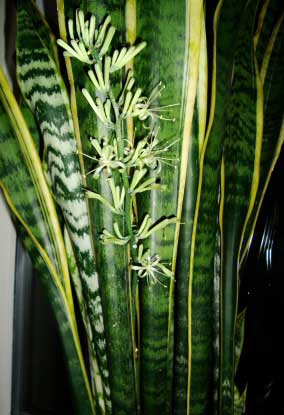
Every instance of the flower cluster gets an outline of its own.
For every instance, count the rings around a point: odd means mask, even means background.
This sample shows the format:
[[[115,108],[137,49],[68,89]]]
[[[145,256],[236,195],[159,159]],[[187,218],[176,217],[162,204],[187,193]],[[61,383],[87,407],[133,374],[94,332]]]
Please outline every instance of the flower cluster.
[[[143,245],[139,245],[138,252],[138,260],[136,264],[132,264],[131,268],[136,271],[137,271],[140,278],[146,278],[148,285],[151,286],[157,283],[163,285],[159,279],[157,275],[161,275],[166,276],[173,279],[174,275],[172,271],[171,271],[165,266],[161,263],[161,259],[159,255],[151,255],[149,250],[144,251]]]
[[[150,177],[152,178],[147,179],[147,188],[145,188],[145,181],[142,187],[137,188],[137,186],[145,175],[150,170],[154,170],[159,174],[162,163],[170,165],[178,160],[170,158],[163,154],[167,152],[177,141],[172,142],[162,147],[159,146],[159,141],[157,137],[158,128],[154,128],[146,137],[138,141],[137,145],[135,146],[128,142],[128,146],[124,148],[122,158],[119,154],[117,140],[113,139],[111,143],[107,138],[98,139],[90,138],[90,141],[95,150],[96,154],[92,156],[83,153],[83,155],[93,160],[96,167],[87,174],[92,174],[95,179],[99,178],[100,174],[103,170],[108,177],[112,177],[112,170],[119,171],[135,168],[131,186],[130,185],[131,191],[139,192],[143,189],[148,190],[152,190],[157,187],[148,188],[148,186],[156,183],[156,178]]]
[[[111,17],[107,16],[102,24],[97,29],[96,24],[96,17],[91,15],[90,19],[86,19],[82,10],[77,10],[75,14],[75,22],[71,19],[68,20],[68,29],[70,40],[70,44],[60,39],[56,42],[65,49],[64,55],[68,57],[72,57],[77,59],[86,64],[92,64],[101,61],[103,57],[107,52],[115,33],[116,29],[111,24]],[[122,68],[146,46],[145,41],[136,46],[132,46],[128,48],[124,47],[120,51],[116,50],[113,53],[111,59],[109,56],[109,70],[112,72],[116,71]]]
[[[176,223],[176,218],[174,217],[165,218],[162,220],[160,220],[153,224],[152,218],[147,214],[144,218],[138,230],[135,230],[135,227],[133,227],[134,232],[133,233],[133,240],[134,246],[136,249],[138,241],[149,238],[153,233],[163,229],[170,224]],[[119,245],[123,245],[127,244],[130,240],[130,235],[126,236],[123,236],[121,231],[117,222],[115,222],[113,227],[114,229],[114,234],[106,230],[104,230],[101,236],[101,241],[106,244],[109,243],[113,243]]]
[[[132,46],[125,46],[118,50],[110,51],[115,29],[111,24],[111,19],[108,15],[101,25],[97,26],[94,14],[87,19],[82,10],[77,10],[75,16],[75,22],[71,18],[68,23],[69,41],[58,40],[58,44],[65,50],[64,55],[78,60],[88,66],[87,73],[93,87],[93,91],[83,88],[82,93],[99,121],[105,127],[101,130],[109,132],[97,138],[89,138],[95,154],[83,154],[94,161],[94,168],[87,173],[97,179],[103,174],[107,181],[109,188],[108,196],[96,192],[90,189],[86,189],[86,194],[88,198],[96,199],[115,214],[122,217],[122,221],[114,221],[112,229],[103,229],[101,235],[101,243],[106,244],[129,245],[131,254],[130,262],[132,270],[136,272],[140,278],[145,278],[150,286],[160,281],[157,275],[163,275],[172,279],[173,273],[162,263],[159,254],[151,255],[149,250],[145,250],[140,240],[146,240],[154,233],[177,221],[175,217],[162,218],[154,223],[150,215],[146,215],[139,226],[131,212],[136,194],[164,187],[159,182],[158,175],[163,163],[172,165],[176,160],[169,158],[166,153],[177,141],[161,145],[158,138],[159,130],[156,124],[156,119],[174,121],[174,119],[165,117],[164,113],[170,111],[175,104],[162,107],[156,105],[165,86],[160,83],[154,88],[148,97],[143,95],[142,89],[136,86],[136,81],[131,70],[126,71],[125,79],[119,92],[115,94],[118,88],[113,88],[112,74],[122,69],[146,46],[145,42]],[[145,129],[145,136],[130,143],[123,134],[125,119],[135,118],[141,122],[149,121],[148,125],[142,124]]]

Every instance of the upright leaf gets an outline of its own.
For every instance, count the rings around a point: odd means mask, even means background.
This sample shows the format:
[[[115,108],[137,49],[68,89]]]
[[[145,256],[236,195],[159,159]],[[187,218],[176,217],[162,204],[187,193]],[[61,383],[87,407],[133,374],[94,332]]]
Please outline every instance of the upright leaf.
[[[34,116],[32,112],[24,100],[21,103],[21,111],[25,120],[32,137],[36,148],[38,153],[39,154],[40,154],[41,146],[41,137],[40,132],[35,120]]]
[[[69,278],[65,252],[62,242],[62,237],[51,195],[46,185],[37,152],[24,120],[2,72],[0,70],[0,186],[18,224],[17,228],[24,240],[25,245],[38,272],[38,276],[43,283],[56,318],[66,356],[67,363],[77,408],[80,412],[91,415],[94,411],[90,389],[81,349],[74,313],[72,297],[68,282]]]
[[[4,193],[4,195],[13,214],[18,220],[17,228],[20,233],[26,248],[31,258],[36,271],[47,296],[56,319],[67,363],[67,368],[70,375],[70,381],[72,386],[74,407],[76,411],[81,414],[92,415],[96,414],[92,399],[90,387],[79,341],[79,337],[69,309],[67,300],[57,274],[42,246],[40,245],[30,229],[16,209],[9,195],[2,182],[0,180],[0,186]]]
[[[73,284],[76,295],[87,337],[87,342],[89,354],[89,360],[91,381],[92,391],[98,413],[105,408],[104,404],[104,400],[103,385],[101,379],[100,373],[97,360],[96,351],[93,345],[93,337],[92,330],[88,313],[86,305],[84,299],[82,285],[78,268],[76,262],[76,260],[69,235],[67,230],[65,227],[64,232],[64,238],[66,249],[70,274]]]
[[[83,286],[83,292],[92,326],[94,346],[96,350],[105,387],[108,391],[108,372],[106,358],[106,348],[104,336],[104,327],[99,289],[98,276],[96,272],[91,240],[87,206],[82,186],[82,178],[67,93],[56,64],[38,33],[35,30],[34,25],[29,13],[30,2],[22,1],[19,6],[17,40],[17,63],[18,79],[23,95],[34,113],[41,130],[44,141],[44,154],[49,176],[52,184],[52,190],[57,202],[61,208],[73,245]]]
[[[263,126],[263,91],[255,55],[253,38],[256,13],[258,1],[248,1],[240,25],[240,31],[234,61],[234,70],[226,122],[226,132],[224,152],[224,181],[222,187],[222,197],[223,201],[221,223],[222,247],[222,275],[221,288],[222,292],[221,311],[221,357],[220,380],[220,410],[223,415],[233,411],[235,366],[234,357],[234,341],[237,310],[239,259],[240,247],[246,222],[251,212],[258,186]]]
[[[193,3],[181,1],[177,3],[170,1],[157,2],[141,1],[137,4],[137,35],[147,41],[148,46],[142,59],[138,57],[135,61],[134,70],[143,86],[148,89],[153,87],[161,81],[166,87],[156,107],[179,104],[171,109],[165,118],[174,118],[176,122],[164,121],[161,125],[159,136],[161,143],[166,142],[172,143],[161,169],[161,184],[166,187],[162,194],[158,191],[152,191],[150,197],[138,201],[138,211],[140,216],[148,212],[154,220],[162,215],[168,216],[176,214],[177,208],[179,171],[177,167],[181,153],[183,157],[177,230],[176,236],[172,226],[152,236],[149,242],[149,246],[152,254],[159,254],[166,263],[175,267],[177,244],[173,252],[173,244],[178,238],[179,224],[185,180],[191,124],[195,97],[198,68],[200,33],[202,10],[202,2]],[[171,401],[173,358],[173,305],[174,283],[161,276],[162,285],[157,284],[150,289],[146,283],[140,283],[141,377],[141,399],[143,411],[148,414],[154,414],[158,412],[171,413]],[[191,64],[190,58],[195,62]],[[189,83],[186,82],[189,75]]]
[[[0,67],[0,94],[1,132],[2,136],[1,145],[1,164],[3,185],[10,189],[16,208],[20,210],[25,221],[29,223],[33,231],[40,242],[45,248],[50,258],[61,278],[62,283],[70,300],[70,307],[73,308],[72,296],[69,278],[68,267],[63,239],[59,225],[54,204],[43,174],[39,157],[32,138],[22,115],[3,72]],[[28,168],[23,167],[24,162]],[[26,171],[29,167],[30,172]],[[29,208],[33,205],[33,209]],[[21,172],[20,175],[17,169]]]
[[[181,222],[182,224],[180,232],[178,255],[177,253],[175,300],[175,356],[174,379],[174,414],[182,414],[186,413],[187,403],[188,360],[188,300],[189,278],[190,256],[193,223],[196,205],[197,194],[199,178],[199,166],[201,154],[205,133],[207,109],[207,54],[205,26],[205,21],[202,28],[202,35],[200,47],[199,72],[197,92],[190,136],[190,140],[187,170]]]
[[[188,381],[187,414],[211,414],[213,410],[213,399],[214,337],[214,265],[216,242],[218,202],[220,178],[220,168],[224,138],[225,114],[229,96],[234,54],[238,35],[238,24],[246,1],[235,1],[221,0],[218,4],[215,12],[212,84],[210,117],[208,129],[202,151],[200,165],[200,175],[197,202],[197,208],[195,212],[191,250],[190,277],[190,283],[188,295],[188,313],[189,317],[188,338]]]
[[[272,32],[279,18],[283,12],[283,2],[280,0],[264,0],[259,3],[259,7],[260,11],[258,18],[258,23],[256,27],[256,55],[259,66],[261,67],[269,39],[271,38]]]
[[[280,133],[284,111],[283,98],[283,84],[282,79],[284,63],[284,48],[283,44],[284,32],[283,14],[279,19],[268,41],[262,64],[260,68],[264,92],[264,115],[263,138],[261,153],[259,184],[252,213],[246,228],[242,249],[242,261],[246,254],[255,226],[258,215],[270,178],[272,171],[279,156],[280,150],[283,143],[283,138]]]
[[[98,269],[100,270],[102,304],[105,321],[108,359],[111,363],[109,367],[110,377],[111,405],[113,412],[123,414],[136,413],[136,401],[134,371],[134,353],[132,327],[130,316],[129,273],[129,256],[126,248],[109,244],[105,245],[101,243],[100,236],[104,228],[113,233],[113,225],[116,221],[121,225],[121,217],[115,214],[107,207],[94,199],[89,199],[90,218]],[[89,139],[91,136],[99,139],[110,135],[110,130],[107,130],[94,114],[82,93],[83,87],[95,95],[96,91],[87,74],[86,66],[77,60],[67,58],[66,63],[71,89],[72,103],[71,107],[76,133],[79,151],[91,157],[95,155]],[[124,26],[124,1],[117,1],[75,2],[68,2],[58,1],[59,11],[59,24],[62,39],[66,39],[65,18],[74,18],[74,13],[78,5],[85,14],[94,13],[98,26],[109,12],[113,23],[120,35]],[[107,176],[104,174],[96,181],[91,174],[86,177],[85,184],[88,188],[100,194],[112,204],[112,197]],[[88,157],[81,157],[81,164],[87,173],[94,168],[94,162]],[[124,44],[124,39],[121,34],[117,41]],[[117,181],[118,176],[113,175]]]

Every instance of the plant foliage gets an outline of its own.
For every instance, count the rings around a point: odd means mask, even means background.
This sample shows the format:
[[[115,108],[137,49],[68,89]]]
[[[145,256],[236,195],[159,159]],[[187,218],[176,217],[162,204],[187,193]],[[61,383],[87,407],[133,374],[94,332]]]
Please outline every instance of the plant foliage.
[[[243,339],[243,318],[238,315],[239,270],[247,252],[264,195],[283,142],[283,50],[284,40],[283,5],[275,0],[221,0],[217,2],[156,0],[137,0],[57,1],[60,38],[55,42],[53,34],[32,0],[19,0],[17,24],[17,81],[24,100],[21,111],[1,69],[0,76],[0,184],[20,235],[23,239],[54,311],[64,347],[77,414],[84,415],[155,415],[159,413],[181,415],[242,414],[246,395],[239,396],[234,379]],[[86,350],[82,350],[74,306],[74,293],[84,327]]]

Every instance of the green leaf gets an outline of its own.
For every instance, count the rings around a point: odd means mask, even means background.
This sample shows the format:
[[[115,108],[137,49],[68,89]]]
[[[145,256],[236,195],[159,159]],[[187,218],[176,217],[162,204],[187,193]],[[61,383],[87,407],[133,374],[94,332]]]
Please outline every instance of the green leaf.
[[[245,257],[255,226],[264,196],[268,186],[273,169],[279,156],[283,141],[283,134],[280,133],[283,120],[284,112],[283,97],[284,91],[282,79],[283,79],[284,57],[284,48],[283,43],[284,31],[283,14],[279,19],[268,41],[261,68],[261,72],[263,78],[264,98],[264,116],[263,139],[261,152],[259,184],[252,213],[245,231],[241,260]]]
[[[277,23],[279,18],[283,12],[283,2],[280,0],[262,0],[259,5],[260,11],[258,19],[258,24],[256,30],[256,36],[255,40],[256,44],[256,55],[259,66],[261,68],[268,42],[271,37],[273,29]]]
[[[34,226],[32,229],[42,245],[43,245],[62,279],[62,283],[70,300],[70,306],[73,307],[71,289],[69,278],[67,261],[61,232],[54,204],[43,174],[39,157],[32,138],[22,115],[3,72],[0,67],[0,92],[1,132],[1,165],[3,185],[7,187],[13,196],[13,202],[17,209],[21,209],[24,220]],[[24,162],[27,167],[23,167]]]
[[[104,327],[99,288],[98,276],[96,272],[91,240],[87,205],[82,185],[82,179],[68,97],[64,84],[56,64],[35,28],[29,13],[30,2],[23,1],[19,7],[18,18],[17,45],[17,74],[22,93],[33,112],[40,127],[44,142],[44,154],[49,176],[51,180],[53,194],[62,211],[72,242],[82,282],[84,295],[93,331],[93,337],[105,389],[108,390],[108,373],[106,357],[106,347],[104,335]]]
[[[214,263],[216,252],[216,245],[218,200],[220,181],[220,170],[224,139],[225,121],[225,116],[229,95],[234,55],[239,28],[239,23],[246,1],[233,1],[226,0],[218,2],[215,14],[214,27],[214,37],[212,71],[211,104],[209,122],[201,156],[197,206],[194,219],[191,252],[189,298],[188,312],[189,317],[188,340],[189,344],[187,412],[193,414],[211,414],[213,410],[214,369],[215,335],[215,303]]]
[[[19,213],[16,209],[9,195],[2,182],[0,180],[0,186],[11,210],[14,216],[18,220],[17,227],[23,240],[25,246],[31,258],[40,280],[42,284],[55,316],[60,334],[66,358],[68,371],[70,375],[69,377],[73,392],[75,407],[79,414],[94,415],[96,413],[93,405],[91,393],[78,335],[77,328],[74,323],[68,304],[68,302],[59,278],[45,251],[34,236],[32,232]]]
[[[33,24],[35,29],[44,45],[51,57],[54,61],[59,66],[58,58],[58,54],[56,42],[56,39],[44,16],[33,0],[17,0],[18,8],[25,7]]]
[[[90,320],[88,314],[87,308],[85,303],[83,293],[83,289],[78,268],[76,263],[76,259],[74,253],[72,245],[67,229],[65,227],[64,232],[64,239],[66,250],[70,274],[80,310],[87,337],[87,343],[90,356],[90,371],[92,390],[94,399],[96,403],[96,409],[99,415],[101,410],[105,411],[104,395],[103,390],[103,386],[100,375],[98,365],[96,353],[92,339],[92,332]]]
[[[199,179],[199,165],[205,133],[207,107],[207,50],[205,28],[203,24],[199,65],[199,74],[196,99],[193,117],[186,177],[186,181],[183,204],[177,261],[176,270],[175,307],[175,353],[174,384],[174,414],[182,414],[186,412],[187,404],[188,362],[188,300],[190,260],[191,242]]]
[[[190,135],[198,72],[199,47],[202,10],[202,2],[180,2],[178,5],[171,1],[138,1],[137,6],[137,35],[147,42],[147,47],[141,56],[135,59],[134,72],[144,90],[150,90],[161,81],[166,87],[156,106],[180,104],[172,108],[168,118],[175,118],[176,122],[157,120],[161,128],[158,137],[160,142],[177,143],[171,147],[167,153],[167,158],[178,159],[181,153],[181,178],[179,186],[179,173],[176,165],[161,164],[161,183],[165,188],[162,194],[156,189],[142,199],[137,197],[139,217],[143,217],[147,212],[155,222],[162,216],[176,215],[178,206],[177,201],[179,196],[179,207],[177,218],[176,235],[172,226],[151,236],[148,244],[152,254],[158,254],[166,264],[175,268],[177,245],[173,249],[174,241],[177,243],[181,216],[182,201],[186,177],[186,171],[190,142]],[[172,409],[171,395],[173,376],[173,310],[174,282],[161,277],[161,281],[167,288],[157,284],[150,289],[144,281],[140,283],[141,343],[141,399],[142,409],[146,414],[171,413]],[[180,187],[180,196],[176,191]],[[196,47],[189,48],[190,44]]]
[[[253,38],[256,13],[258,1],[248,1],[240,25],[241,29],[235,53],[234,66],[230,100],[228,106],[226,132],[224,151],[224,164],[222,188],[221,217],[222,254],[221,307],[221,357],[220,380],[220,407],[223,414],[232,413],[234,404],[235,348],[235,324],[237,313],[239,254],[245,226],[253,205],[259,181],[260,158],[261,152],[263,125],[263,90],[255,55]]]
[[[244,311],[240,314],[239,314],[236,320],[235,339],[235,357],[236,367],[238,367],[240,362],[242,351],[244,346],[245,334],[245,322],[246,312]],[[234,415],[242,415],[245,410],[246,398],[246,387],[244,384],[244,390],[239,390],[237,386],[237,382],[235,382],[234,393]],[[237,370],[236,372],[236,378],[237,376]]]
[[[95,202],[92,207],[93,209],[94,236],[96,256],[100,273],[103,283],[102,291],[103,307],[106,324],[106,335],[110,346],[108,349],[108,358],[111,363],[110,370],[111,397],[113,412],[121,414],[136,413],[136,402],[135,381],[133,359],[132,326],[131,322],[130,301],[130,283],[129,278],[127,240],[119,240],[123,246],[111,244],[102,244],[99,238],[103,229],[107,229],[111,233],[116,235],[114,227],[116,223],[119,229],[123,229],[123,220],[122,216],[113,214],[108,208],[104,208],[101,203]],[[97,191],[104,195],[109,201],[112,197],[107,180],[102,176],[97,184]]]
[[[36,121],[32,112],[24,100],[23,99],[20,106],[21,110],[21,111],[34,142],[35,146],[37,150],[38,154],[40,154],[41,144],[41,137],[39,129],[36,123]]]
[[[111,406],[114,413],[126,414],[136,413],[136,399],[134,365],[135,360],[134,353],[135,348],[133,337],[130,306],[129,275],[129,259],[126,247],[110,244],[102,244],[100,238],[101,234],[104,229],[113,234],[113,223],[118,222],[120,229],[122,224],[122,218],[95,200],[89,200],[89,205],[92,233],[96,255],[97,265],[100,272],[102,304],[105,321],[105,329],[108,347],[107,351],[109,363],[111,399],[108,410],[111,414]],[[98,121],[82,93],[83,87],[95,95],[94,87],[87,74],[87,68],[80,62],[74,59],[65,58],[71,92],[71,107],[79,153],[94,155],[94,149],[90,143],[89,136],[99,138],[109,135],[109,131]],[[109,12],[113,23],[120,35],[124,29],[123,1],[106,1],[86,2],[70,1],[66,2],[58,0],[60,34],[62,39],[66,41],[66,18],[74,18],[74,13],[78,6],[86,13],[94,13],[99,24]],[[99,180],[94,180],[91,175],[87,175],[85,186],[100,195],[112,205],[113,200],[108,181],[103,173]],[[80,162],[83,169],[87,174],[94,167],[90,159],[81,157]],[[121,185],[118,175],[114,173],[115,185]],[[120,36],[114,38],[115,43],[125,40]]]
[[[69,279],[65,250],[55,208],[44,178],[39,158],[31,136],[1,69],[0,70],[0,186],[13,214],[16,219],[27,249],[38,272],[38,276],[44,285],[58,324],[67,360],[67,364],[71,377],[75,400],[80,411],[90,415],[94,413],[91,393],[82,354],[74,313],[73,302]]]

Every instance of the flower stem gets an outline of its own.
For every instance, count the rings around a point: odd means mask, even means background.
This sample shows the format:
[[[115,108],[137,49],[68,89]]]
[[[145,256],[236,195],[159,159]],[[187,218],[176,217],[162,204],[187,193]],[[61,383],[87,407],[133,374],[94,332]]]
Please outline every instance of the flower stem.
[[[134,373],[135,378],[136,396],[138,409],[140,406],[139,364],[137,341],[135,333],[136,333],[136,296],[138,284],[138,277],[137,272],[131,272],[130,262],[134,262],[137,258],[138,249],[132,225],[132,212],[133,196],[130,191],[130,186],[128,174],[126,170],[123,170],[121,174],[124,188],[125,190],[125,223],[127,232],[130,237],[129,242],[129,288],[130,300],[129,298],[131,317],[133,351]],[[112,91],[110,90],[109,94],[115,117],[115,128],[118,147],[118,154],[120,159],[123,159],[124,153],[123,134],[122,121],[119,112],[119,108]]]

